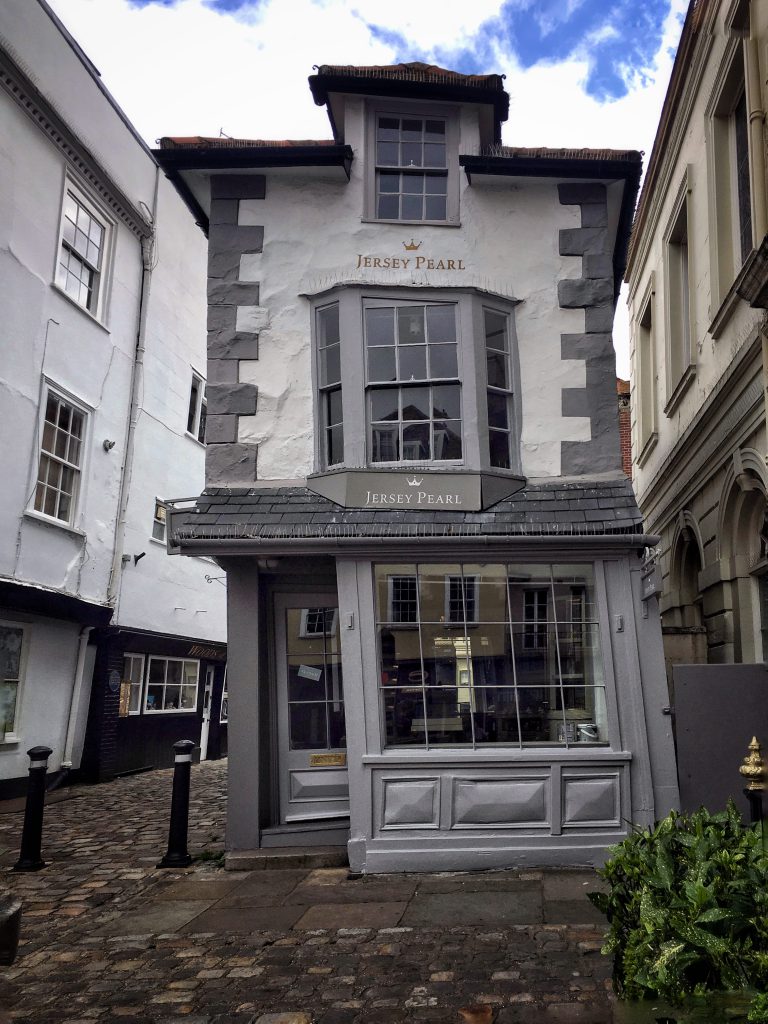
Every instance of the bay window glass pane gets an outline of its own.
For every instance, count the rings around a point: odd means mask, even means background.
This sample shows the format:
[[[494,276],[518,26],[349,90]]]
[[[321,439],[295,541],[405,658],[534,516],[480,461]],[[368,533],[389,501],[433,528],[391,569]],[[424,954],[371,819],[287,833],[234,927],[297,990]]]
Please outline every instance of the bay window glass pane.
[[[508,400],[506,394],[493,392],[488,391],[488,423],[490,428],[500,428],[505,430],[509,427],[508,418]]]
[[[427,376],[427,351],[426,346],[411,346],[399,348],[399,379],[404,381],[413,380],[424,380]]]
[[[429,399],[430,393],[429,388],[411,388],[403,391],[403,411],[402,416],[404,420],[430,420],[430,403]]]
[[[432,389],[432,401],[433,415],[437,418],[460,418],[460,386],[434,386]]]
[[[398,404],[399,392],[397,389],[377,389],[370,392],[370,415],[372,421],[398,420],[399,416]]]
[[[489,433],[490,463],[492,467],[499,468],[510,468],[511,464],[509,448],[509,433],[492,430]]]
[[[500,313],[489,309],[484,309],[484,321],[486,346],[491,349],[501,350],[506,352],[508,350],[507,333],[507,319],[506,315]]]
[[[327,461],[329,466],[339,464],[344,461],[344,448],[343,427],[339,425],[330,428],[327,432]]]
[[[402,461],[424,461],[430,459],[430,428],[429,423],[404,426],[402,436]]]
[[[372,424],[371,433],[372,446],[371,457],[371,462],[392,462],[400,460],[399,427],[380,424]]]
[[[464,573],[472,578],[475,582],[478,609],[477,618],[480,623],[506,623],[508,619],[507,594],[507,573],[506,566],[499,564],[470,563],[464,565]],[[504,635],[505,643],[509,644],[508,630]]]
[[[430,343],[456,342],[456,314],[454,305],[428,305],[426,309],[426,316],[427,332]]]
[[[489,387],[494,387],[504,389],[508,387],[509,383],[507,373],[507,357],[505,353],[493,351],[489,350],[486,354],[486,359],[488,383]]]
[[[434,378],[454,378],[458,376],[457,346],[453,344],[429,344],[429,375]]]
[[[395,344],[394,325],[394,307],[368,307],[365,311],[366,342],[367,346],[391,345]]]
[[[327,421],[329,425],[334,425],[342,422],[342,408],[341,389],[336,389],[328,393],[327,398]]]
[[[461,421],[452,421],[436,422],[434,426],[434,452],[433,457],[437,460],[454,460],[462,458]]]
[[[597,616],[593,567],[587,564],[553,565],[553,590],[556,621],[565,622],[596,620]]]
[[[395,358],[395,351],[394,347],[378,348],[369,349],[368,354],[368,370],[369,380],[374,381],[393,381],[396,379]]]
[[[515,689],[511,687],[483,687],[474,689],[473,717],[475,742],[479,744],[511,744],[518,745],[520,738]]]
[[[334,345],[321,350],[321,386],[326,386],[340,382],[340,345]]]

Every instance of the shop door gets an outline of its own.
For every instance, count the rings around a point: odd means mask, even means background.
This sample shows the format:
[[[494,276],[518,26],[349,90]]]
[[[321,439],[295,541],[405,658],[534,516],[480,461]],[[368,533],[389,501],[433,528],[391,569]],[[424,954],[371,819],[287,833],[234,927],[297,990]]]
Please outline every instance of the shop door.
[[[201,728],[200,745],[200,758],[201,762],[207,760],[210,728],[212,698],[214,678],[214,665],[209,665],[206,669],[206,678],[203,702],[202,724]]]
[[[346,741],[338,608],[335,594],[322,594],[309,597],[279,595],[275,604],[278,701],[280,803],[281,822],[286,823],[346,817],[349,812]]]

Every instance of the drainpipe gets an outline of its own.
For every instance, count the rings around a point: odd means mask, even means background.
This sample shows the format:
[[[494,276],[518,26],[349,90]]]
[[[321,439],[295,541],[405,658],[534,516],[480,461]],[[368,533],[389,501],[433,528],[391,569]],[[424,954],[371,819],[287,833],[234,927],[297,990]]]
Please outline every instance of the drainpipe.
[[[751,161],[752,207],[754,231],[753,238],[754,247],[758,247],[768,231],[768,213],[766,207],[766,180],[764,156],[763,128],[765,117],[761,99],[761,82],[758,41],[754,34],[753,27],[755,20],[754,15],[750,17],[750,36],[744,40],[745,88],[748,110],[749,146],[752,157]]]
[[[143,363],[144,357],[149,295],[154,256],[155,226],[160,175],[160,167],[156,165],[152,211],[148,211],[153,234],[141,238],[141,256],[142,274],[139,301],[137,332],[131,382],[131,396],[126,433],[126,442],[122,469],[118,508],[113,545],[113,555],[106,602],[113,608],[113,621],[117,620],[118,615],[123,559],[123,550],[129,493],[132,476],[136,428],[138,422],[143,379]]]
[[[77,719],[84,679],[86,653],[89,637],[93,627],[83,627],[80,633],[75,675],[70,706],[67,730],[64,751],[64,758],[61,763],[62,769],[71,770],[76,726]]]

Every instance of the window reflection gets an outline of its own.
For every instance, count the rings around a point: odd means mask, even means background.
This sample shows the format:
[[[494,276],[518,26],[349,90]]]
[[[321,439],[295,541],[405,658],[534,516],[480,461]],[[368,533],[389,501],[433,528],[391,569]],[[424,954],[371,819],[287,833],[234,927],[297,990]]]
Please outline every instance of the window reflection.
[[[417,744],[425,747],[448,745],[581,745],[608,742],[603,674],[592,565],[548,565],[462,564],[379,565],[375,571],[377,631],[385,737],[389,745]]]

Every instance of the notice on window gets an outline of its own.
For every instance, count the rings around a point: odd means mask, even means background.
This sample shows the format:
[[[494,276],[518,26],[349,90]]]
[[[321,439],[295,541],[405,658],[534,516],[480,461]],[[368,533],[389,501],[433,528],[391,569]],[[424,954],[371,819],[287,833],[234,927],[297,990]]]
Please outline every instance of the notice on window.
[[[299,677],[315,681],[320,681],[322,677],[322,669],[304,665],[300,665],[297,673]]]

